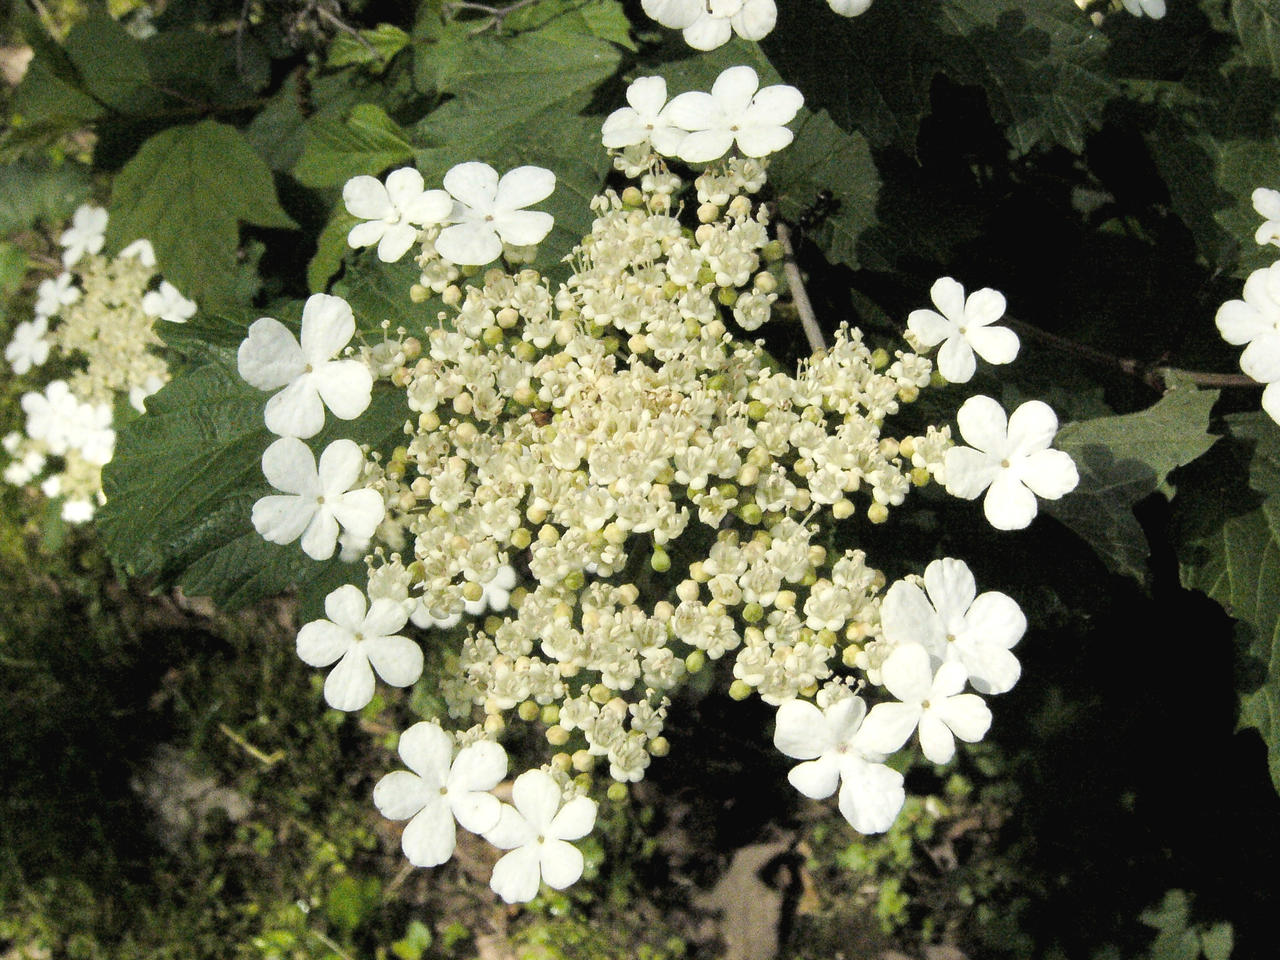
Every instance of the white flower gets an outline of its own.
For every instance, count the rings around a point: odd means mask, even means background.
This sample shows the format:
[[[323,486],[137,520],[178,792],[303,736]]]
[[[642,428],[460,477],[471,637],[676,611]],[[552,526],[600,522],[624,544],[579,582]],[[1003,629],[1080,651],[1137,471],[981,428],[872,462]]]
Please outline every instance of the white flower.
[[[510,850],[494,867],[490,886],[507,903],[525,902],[535,897],[543,880],[553,889],[564,889],[580,878],[584,865],[582,854],[568,842],[586,836],[595,825],[596,803],[585,797],[578,797],[561,806],[562,792],[554,779],[543,770],[529,770],[514,781],[512,792],[514,806],[503,804],[498,825],[484,833],[485,839],[501,849]]]
[[[778,709],[774,744],[784,755],[806,761],[792,768],[788,775],[789,782],[805,796],[815,799],[827,798],[840,786],[838,805],[842,814],[855,829],[864,834],[884,832],[893,824],[905,800],[902,775],[881,763],[884,752],[870,749],[860,734],[867,708],[861,697],[849,696],[838,700],[822,710],[807,701],[795,699],[783,702]]]
[[[238,351],[239,376],[261,391],[285,387],[268,401],[265,410],[266,427],[280,436],[312,437],[323,428],[325,405],[340,419],[349,420],[359,416],[369,406],[373,380],[369,369],[358,360],[333,360],[348,344],[356,329],[350,306],[340,298],[318,293],[307,299],[302,315],[301,346],[284,324],[268,316],[254,321]]]
[[[142,265],[149,268],[155,267],[156,259],[153,247],[148,239],[139,239],[122,249],[118,255],[119,258],[137,258]]]
[[[61,518],[68,523],[77,524],[88,522],[94,516],[95,506],[87,500],[69,499],[62,504],[61,511]]]
[[[347,438],[334,441],[321,454],[318,471],[311,451],[302,441],[291,437],[283,437],[271,444],[263,454],[262,465],[264,474],[273,487],[290,495],[270,495],[258,500],[252,509],[252,522],[258,533],[271,543],[287,544],[301,537],[302,550],[315,560],[326,560],[334,554],[340,526],[357,536],[370,537],[384,518],[385,506],[381,494],[374,490],[363,488],[352,489],[359,481],[364,465],[364,457],[357,445]]]
[[[518,247],[536,245],[548,235],[554,223],[553,217],[545,212],[522,209],[546,198],[554,190],[556,179],[551,171],[535,166],[522,166],[509,171],[499,179],[497,172],[487,164],[473,161],[454,165],[443,178],[444,187],[455,199],[449,218],[454,224],[443,229],[435,241],[436,251],[445,259],[455,264],[480,266],[491,262],[501,255],[504,244]]]
[[[977,596],[975,579],[965,562],[954,558],[946,558],[929,563],[924,573],[925,591],[907,580],[896,581],[886,593],[881,606],[882,635],[890,644],[920,644],[938,662],[960,662],[974,687],[984,694],[1004,693],[1013,687],[1020,675],[1020,664],[1010,650],[1024,635],[1028,621],[1014,600],[1002,592],[990,591]]]
[[[16,375],[26,374],[32,367],[41,365],[47,360],[50,350],[50,343],[46,338],[48,324],[46,316],[38,315],[34,320],[21,322],[14,329],[12,339],[5,349],[4,355]]]
[[[847,17],[853,17],[859,15],[867,10],[871,4],[871,0],[828,0],[828,4],[833,11],[839,15]]]
[[[500,566],[492,579],[483,585],[483,594],[477,601],[464,601],[464,611],[470,615],[478,615],[488,609],[498,613],[507,610],[511,590],[515,587],[517,580],[514,569],[508,564]],[[435,625],[441,626],[440,622],[436,621]]]
[[[867,716],[862,732],[869,747],[888,753],[899,749],[918,726],[921,747],[925,756],[934,763],[947,763],[955,754],[954,736],[971,743],[981,740],[991,724],[991,714],[982,698],[974,694],[961,693],[966,681],[965,668],[958,662],[944,663],[934,674],[928,651],[922,646],[908,644],[894,649],[881,667],[882,684],[901,702],[876,704]]]
[[[75,286],[73,275],[65,271],[55,278],[43,280],[37,287],[34,311],[37,317],[47,317],[57,315],[63,306],[75,303],[81,296],[81,290]]]
[[[985,490],[984,514],[995,529],[1008,530],[1026,528],[1038,512],[1036,496],[1056,500],[1075,488],[1079,479],[1075,464],[1066,452],[1049,449],[1059,426],[1051,407],[1040,401],[1024,402],[1009,418],[999,403],[983,394],[968,398],[956,414],[961,437],[971,446],[956,446],[947,450],[944,462],[947,493],[965,499],[974,499]]]
[[[184,323],[196,313],[197,305],[192,301],[186,298],[168,281],[162,281],[158,290],[150,291],[143,296],[141,303],[142,310],[147,316],[156,317],[172,323]]]
[[[1280,247],[1280,191],[1259,187],[1252,192],[1252,203],[1255,210],[1265,221],[1258,229],[1255,235],[1256,242],[1262,245],[1269,243]]]
[[[366,595],[357,587],[348,583],[328,594],[325,600],[326,619],[311,621],[299,630],[296,641],[298,655],[307,665],[322,667],[338,662],[326,679],[323,696],[331,707],[346,711],[359,710],[369,703],[374,693],[374,670],[388,685],[406,687],[417,681],[423,669],[423,655],[420,647],[410,639],[395,633],[405,626],[407,618],[403,605],[387,599],[376,600],[366,609]]]
[[[602,142],[605,147],[616,149],[648,142],[659,155],[676,157],[681,142],[688,132],[673,125],[666,117],[663,109],[667,99],[667,87],[663,77],[640,77],[628,86],[626,97],[630,106],[617,109],[607,117],[602,126]]]
[[[975,352],[985,360],[994,364],[1009,363],[1016,357],[1019,347],[1019,339],[1013,331],[1006,328],[989,326],[1002,317],[1006,306],[1005,298],[999,292],[989,288],[977,290],[965,298],[963,286],[949,276],[936,281],[930,290],[931,298],[942,314],[926,309],[913,310],[908,318],[908,328],[922,344],[928,347],[943,343],[937,357],[937,367],[945,378],[955,384],[970,381],[976,369]]]
[[[32,391],[22,396],[20,403],[27,415],[26,432],[29,437],[44,442],[51,454],[64,455],[70,446],[70,440],[79,433],[80,425],[81,405],[75,396],[71,394],[67,382],[56,380],[48,384],[43,394]]]
[[[25,485],[43,470],[47,459],[38,451],[30,450],[22,458],[13,460],[3,471],[3,478],[5,482],[15,486]]]
[[[705,51],[715,49],[729,40],[733,33],[747,40],[758,41],[767,35],[776,24],[777,14],[775,0],[642,0],[642,7],[648,16],[667,27],[682,30],[685,41],[693,48]]]
[[[1280,261],[1268,267],[1254,271],[1245,281],[1242,299],[1225,302],[1217,311],[1216,324],[1222,337],[1233,345],[1247,345],[1240,358],[1241,369],[1254,380],[1268,385],[1262,396],[1262,407],[1274,421],[1280,422]]]
[[[796,88],[786,85],[775,85],[758,90],[758,76],[750,66],[736,66],[723,71],[714,83],[710,93],[692,92],[682,94],[673,99],[665,111],[670,122],[692,132],[681,142],[679,156],[687,162],[707,162],[720,157],[736,144],[739,151],[747,157],[761,157],[784,148],[793,140],[793,133],[784,125],[792,120],[803,104],[803,97]]]
[[[422,868],[443,863],[452,856],[456,843],[455,821],[471,832],[481,834],[496,827],[501,815],[501,802],[489,792],[506,776],[508,760],[504,749],[495,742],[482,740],[460,749],[455,759],[453,739],[436,723],[417,722],[400,736],[398,751],[409,771],[395,771],[382,777],[374,789],[373,800],[383,816],[393,820],[409,820],[402,835],[402,849],[411,863]]]
[[[90,205],[82,205],[73,214],[72,226],[61,235],[59,241],[64,248],[62,259],[65,267],[71,267],[86,253],[97,254],[103,247],[108,217],[106,209]]]
[[[1133,15],[1140,17],[1145,15],[1153,19],[1159,19],[1164,17],[1166,12],[1166,5],[1165,0],[1122,0],[1125,9]]]
[[[68,439],[69,448],[76,449],[84,460],[98,466],[103,466],[111,461],[114,452],[115,432],[111,427],[113,417],[111,407],[106,404],[93,405],[81,403],[77,419],[77,426]]]
[[[445,222],[452,208],[452,199],[442,190],[425,190],[422,175],[414,168],[401,168],[388,174],[385,185],[372,176],[358,176],[348,180],[343,189],[344,203],[349,213],[366,221],[353,227],[348,235],[348,244],[354,248],[378,245],[377,253],[380,260],[390,263],[398,261],[416,241],[421,227]]]

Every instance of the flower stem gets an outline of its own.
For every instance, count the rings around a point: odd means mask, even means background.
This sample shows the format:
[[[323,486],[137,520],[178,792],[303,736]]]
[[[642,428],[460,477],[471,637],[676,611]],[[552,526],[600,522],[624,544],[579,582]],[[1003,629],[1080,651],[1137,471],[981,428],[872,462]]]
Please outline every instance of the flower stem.
[[[777,221],[776,226],[777,237],[784,251],[783,266],[793,302],[797,311],[811,352],[816,354],[827,349],[811,303],[807,295],[799,267],[794,256],[790,228],[785,222]]]

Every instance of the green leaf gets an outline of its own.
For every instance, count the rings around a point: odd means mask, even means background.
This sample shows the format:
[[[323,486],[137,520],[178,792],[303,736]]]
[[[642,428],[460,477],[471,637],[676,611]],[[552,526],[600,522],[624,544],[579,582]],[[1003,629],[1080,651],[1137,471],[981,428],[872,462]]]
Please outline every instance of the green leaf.
[[[346,119],[319,119],[308,124],[302,154],[293,170],[294,177],[306,186],[319,187],[336,186],[357,175],[376,176],[389,167],[411,159],[414,153],[402,128],[391,119],[381,107],[371,104],[360,104],[353,107]]]
[[[410,298],[410,288],[419,281],[420,271],[416,264],[407,258],[391,265],[379,261],[372,250],[357,254],[340,281],[334,284],[332,292],[344,298],[351,305],[359,329],[374,335],[372,339],[381,339],[381,322],[390,320],[391,328],[403,327],[414,335],[421,336],[427,325],[433,324],[443,304],[437,299],[423,303],[414,303]]]
[[[1234,0],[1231,4],[1231,16],[1246,59],[1251,65],[1268,68],[1275,76],[1280,77],[1280,9],[1273,0]]]
[[[28,266],[28,261],[26,252],[16,244],[5,241],[0,241],[0,298],[6,297],[21,284],[27,272]]]
[[[67,36],[64,46],[65,52],[78,71],[84,88],[94,99],[117,112],[135,114],[149,113],[164,104],[165,98],[151,81],[147,59],[142,50],[142,45],[104,11],[91,9],[89,15],[74,26]]]
[[[233,298],[240,221],[264,227],[291,228],[297,226],[278,204],[270,170],[236,129],[211,119],[195,125],[170,128],[148,139],[115,179],[109,213],[108,245],[115,250],[140,237],[151,240],[162,273],[184,293],[206,307]]]
[[[372,29],[359,30],[358,37],[347,33],[339,33],[331,43],[326,63],[331,67],[371,64],[375,73],[381,72],[399,52],[409,44],[409,35],[403,30],[391,24],[383,23]]]
[[[347,212],[344,206],[339,202],[317,239],[317,250],[307,267],[307,280],[309,290],[314,293],[326,291],[329,280],[341,269],[345,257],[350,249],[347,243],[347,236],[353,226],[359,222],[357,218]]]
[[[1078,488],[1060,500],[1044,502],[1044,508],[1087,541],[1112,570],[1144,581],[1149,544],[1133,513],[1133,506],[1156,490],[1170,498],[1174,492],[1166,480],[1172,471],[1200,457],[1217,439],[1208,430],[1210,412],[1219,392],[1182,387],[1170,391],[1149,409],[1131,414],[1104,417],[1066,425],[1058,434],[1054,445],[1072,455],[1081,476]]]
[[[1201,949],[1206,960],[1229,960],[1234,946],[1233,929],[1231,924],[1227,922],[1219,922],[1200,933]]]
[[[85,91],[77,69],[62,48],[51,38],[38,18],[20,3],[14,11],[14,21],[33,48],[34,54],[22,81],[14,91],[11,105],[12,123],[0,140],[0,161],[7,162],[48,144],[104,115],[106,109]]]
[[[1183,585],[1203,591],[1237,620],[1245,660],[1236,670],[1241,701],[1239,727],[1257,729],[1267,746],[1272,783],[1280,790],[1280,428],[1261,412],[1233,415],[1227,418],[1229,440],[1213,460],[1181,482],[1178,551]]]
[[[39,221],[53,228],[69,219],[76,207],[87,199],[90,187],[88,174],[84,167],[74,163],[67,163],[54,167],[44,162],[21,161],[7,167],[0,175],[0,235],[6,235],[35,226]]]

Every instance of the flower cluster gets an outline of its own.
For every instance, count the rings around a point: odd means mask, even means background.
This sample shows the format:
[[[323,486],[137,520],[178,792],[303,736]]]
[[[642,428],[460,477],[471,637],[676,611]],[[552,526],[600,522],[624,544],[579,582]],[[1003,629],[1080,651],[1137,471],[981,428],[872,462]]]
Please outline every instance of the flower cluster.
[[[903,805],[903,777],[885,762],[914,738],[936,764],[985,734],[992,717],[983,697],[1009,690],[1021,670],[1012,652],[1027,624],[1012,598],[978,590],[965,563],[948,557],[891,586],[862,550],[834,545],[861,524],[884,523],[914,489],[936,481],[967,499],[987,490],[986,514],[998,528],[1024,527],[1036,513],[1035,495],[1059,497],[1076,483],[1071,458],[1049,448],[1057,421],[1043,404],[1027,403],[1007,419],[996,401],[977,396],[960,408],[959,429],[971,448],[953,445],[949,424],[894,430],[890,424],[933,382],[933,362],[913,351],[872,350],[859,330],[841,324],[828,348],[785,371],[748,335],[773,319],[780,286],[780,245],[770,237],[766,155],[787,144],[800,95],[789,86],[760,89],[753,70],[731,67],[710,92],[667,98],[661,79],[638,79],[601,134],[632,185],[594,197],[592,230],[570,254],[571,276],[555,285],[534,269],[489,269],[463,288],[438,272],[405,295],[437,287],[446,308],[383,346],[353,350],[351,309],[337,297],[313,296],[304,309],[300,342],[275,319],[257,320],[240,349],[240,372],[253,386],[274,391],[264,417],[278,438],[263,453],[263,474],[280,493],[260,498],[251,517],[261,536],[327,560],[343,532],[365,553],[367,578],[329,593],[325,618],[303,625],[296,641],[301,659],[329,671],[323,697],[337,710],[363,709],[380,679],[397,688],[418,682],[425,663],[413,629],[442,629],[443,666],[432,679],[444,709],[400,738],[406,766],[379,782],[374,800],[387,817],[405,821],[404,852],[415,865],[438,865],[453,854],[456,822],[504,850],[490,885],[511,903],[575,881],[583,859],[570,842],[590,832],[597,807],[586,795],[603,772],[615,797],[670,748],[663,732],[674,695],[691,674],[718,669],[734,699],[755,695],[778,709],[775,745],[800,763],[789,778],[802,794],[819,799],[840,790],[839,809],[859,831],[885,831]],[[554,182],[524,167],[503,176],[473,162],[446,174],[452,224],[422,230],[425,184],[399,170],[369,194],[389,211],[352,239],[401,249],[411,228],[428,263],[458,245],[496,255],[547,228],[517,213]],[[937,346],[949,380],[967,380],[978,357],[1011,361],[1018,339],[998,326],[1004,298],[945,278],[934,286],[935,311],[911,314],[912,341]],[[352,420],[382,388],[403,393],[405,443],[387,454],[336,439],[316,460],[304,440],[320,431],[328,411]],[[523,724],[549,746],[548,762],[515,776],[510,807],[489,793],[508,773],[500,736]],[[711,164],[698,172],[668,165],[670,159]]]
[[[118,400],[125,400],[138,413],[144,412],[146,400],[170,378],[155,327],[157,320],[181,324],[193,316],[197,306],[156,275],[156,258],[148,240],[137,240],[114,257],[101,256],[108,217],[105,210],[85,204],[75,212],[71,225],[61,236],[63,271],[38,283],[32,319],[17,323],[3,355],[16,375],[29,375],[36,367],[56,366],[56,374],[41,388],[23,394],[24,430],[6,434],[2,445],[10,460],[3,472],[5,482],[21,487],[39,480],[44,495],[62,499],[61,514],[66,522],[80,523],[89,520],[102,500],[100,469],[112,458],[115,440],[114,424]]]
[[[735,34],[746,40],[757,41],[768,35],[777,23],[777,9],[774,0],[643,0],[642,8],[649,17],[666,27],[681,30],[685,42],[695,49],[706,51],[720,47]],[[869,8],[871,0],[827,0],[833,12],[846,17],[858,16]]]
[[[1221,335],[1229,344],[1246,346],[1239,360],[1242,371],[1254,380],[1266,385],[1262,398],[1262,408],[1275,422],[1280,423],[1280,260],[1270,266],[1255,271],[1246,279],[1241,299],[1227,301],[1217,311],[1216,324]],[[1280,245],[1280,191],[1259,187],[1252,195],[1253,207],[1265,220],[1254,237],[1260,245]]]

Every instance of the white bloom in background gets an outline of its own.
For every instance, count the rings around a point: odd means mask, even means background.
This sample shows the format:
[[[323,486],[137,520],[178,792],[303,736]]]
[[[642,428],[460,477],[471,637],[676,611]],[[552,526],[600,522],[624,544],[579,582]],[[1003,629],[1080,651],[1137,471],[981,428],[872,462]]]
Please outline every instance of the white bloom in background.
[[[965,499],[974,499],[985,491],[984,514],[995,529],[1012,530],[1027,527],[1039,511],[1036,497],[1058,499],[1076,487],[1080,476],[1070,454],[1049,448],[1058,430],[1058,419],[1049,406],[1041,401],[1026,401],[1008,418],[998,401],[981,394],[968,398],[956,414],[960,434],[969,446],[955,446],[947,450],[944,462],[947,493]]]
[[[106,404],[94,405],[80,404],[78,419],[78,427],[68,439],[69,448],[76,449],[87,462],[99,466],[103,466],[111,461],[114,453],[115,432],[111,427],[113,417],[111,407]]]
[[[651,18],[669,28],[682,30],[684,40],[693,48],[705,51],[714,49],[726,43],[734,33],[746,40],[757,41],[764,38],[776,24],[777,12],[774,0],[642,0],[642,8]]]
[[[80,299],[81,292],[74,282],[74,276],[65,271],[56,277],[43,280],[37,287],[34,311],[37,317],[47,317],[57,315],[63,306],[71,305]]]
[[[980,696],[962,692],[966,681],[966,669],[958,662],[945,663],[934,673],[928,651],[922,646],[909,644],[893,649],[881,668],[882,683],[901,703],[878,703],[867,715],[861,732],[869,746],[887,753],[898,750],[918,727],[921,747],[925,756],[934,763],[947,763],[954,756],[956,736],[967,742],[977,742],[986,734],[992,720],[990,711]]]
[[[548,213],[522,209],[548,197],[554,190],[556,179],[551,171],[535,166],[522,166],[509,171],[500,178],[494,168],[484,163],[472,161],[455,165],[445,175],[443,182],[445,188],[455,201],[449,218],[454,224],[443,229],[434,242],[440,256],[454,264],[479,266],[490,263],[502,254],[503,244],[518,247],[535,245],[545,238],[554,225],[554,218]]]
[[[147,316],[156,317],[172,323],[184,323],[196,313],[198,305],[186,298],[168,281],[162,281],[158,289],[150,291],[143,296],[141,303],[142,310]]]
[[[1024,635],[1028,621],[1014,600],[1005,594],[994,590],[977,595],[973,574],[962,560],[946,558],[929,563],[924,574],[925,590],[906,580],[896,581],[885,594],[881,607],[882,638],[895,645],[917,644],[927,650],[937,663],[960,662],[974,688],[985,694],[1003,693],[1012,688],[1021,674],[1020,663],[1010,650]]]
[[[108,219],[107,211],[102,208],[86,204],[79,207],[73,214],[72,225],[60,236],[59,241],[64,250],[62,258],[64,266],[69,268],[81,259],[85,253],[97,254],[103,247]]]
[[[33,439],[43,441],[51,454],[64,455],[70,446],[70,441],[80,430],[81,405],[64,380],[54,380],[46,386],[44,393],[32,392],[23,395],[20,402],[23,410],[27,415],[26,434]]]
[[[867,745],[861,731],[866,713],[866,704],[860,697],[850,696],[838,700],[823,710],[808,701],[794,699],[783,702],[778,709],[774,744],[784,755],[804,761],[789,772],[788,780],[801,794],[814,799],[824,799],[840,788],[838,804],[841,813],[855,829],[864,834],[884,832],[893,824],[905,800],[902,775],[880,762],[887,751],[874,750]]]
[[[361,361],[333,359],[347,346],[356,329],[351,307],[340,298],[318,293],[307,299],[302,316],[301,345],[281,322],[265,316],[252,324],[238,351],[239,376],[262,391],[285,387],[268,401],[265,410],[265,426],[279,436],[311,437],[323,429],[325,405],[340,419],[352,420],[366,410],[370,402],[373,379],[367,367]]]
[[[48,332],[48,324],[46,316],[38,315],[34,320],[21,322],[14,329],[12,339],[5,349],[4,355],[15,374],[23,375],[34,367],[42,365],[48,358],[50,350],[50,343],[46,336]]]
[[[1259,187],[1252,192],[1252,203],[1255,210],[1265,221],[1258,229],[1255,235],[1256,242],[1261,245],[1272,244],[1280,247],[1280,191]]]
[[[374,672],[391,686],[406,687],[417,681],[421,674],[424,660],[421,648],[410,639],[395,633],[405,626],[407,618],[403,605],[390,600],[378,599],[368,606],[363,591],[348,583],[328,594],[325,600],[326,619],[312,621],[301,628],[296,638],[297,654],[308,666],[323,667],[338,662],[326,679],[323,692],[326,702],[335,709],[349,711],[361,709],[369,703],[374,693]]]
[[[3,478],[6,483],[16,486],[20,486],[29,482],[44,469],[46,458],[37,451],[33,450],[27,452],[22,458],[13,460],[3,471]]]
[[[302,550],[315,560],[328,560],[335,552],[340,526],[359,537],[370,537],[386,515],[382,495],[373,489],[356,488],[364,467],[364,457],[357,445],[347,438],[334,441],[321,454],[318,468],[310,449],[298,438],[283,437],[271,444],[264,453],[262,463],[264,475],[272,486],[288,495],[270,495],[258,500],[252,509],[252,522],[258,533],[271,543],[287,544],[301,537]]]
[[[501,802],[489,792],[506,776],[508,761],[504,749],[495,742],[482,740],[462,748],[454,757],[454,739],[434,722],[418,722],[400,736],[398,751],[408,770],[391,772],[380,779],[373,792],[374,802],[383,816],[393,820],[409,820],[402,835],[402,849],[411,863],[422,868],[443,863],[451,857],[456,845],[455,821],[469,831],[481,834],[496,827],[501,815]]]
[[[486,609],[499,613],[508,609],[510,594],[517,582],[515,571],[510,565],[504,564],[498,570],[492,579],[483,585],[483,594],[477,601],[464,601],[464,611],[470,615],[478,615],[484,613]],[[442,625],[438,621],[435,625]]]
[[[640,77],[629,85],[626,96],[629,106],[617,109],[607,117],[602,126],[602,142],[605,147],[615,149],[649,143],[658,154],[665,156],[677,156],[681,142],[688,132],[673,125],[663,112],[667,97],[667,89],[664,77]]]
[[[348,235],[348,245],[355,248],[377,245],[378,259],[389,263],[398,261],[416,242],[421,228],[445,222],[452,208],[452,199],[442,190],[425,190],[422,175],[414,168],[401,168],[387,175],[385,185],[372,176],[357,176],[347,181],[343,189],[344,203],[349,213],[365,221],[352,228]]]
[[[512,795],[514,806],[503,804],[497,825],[484,833],[485,839],[501,849],[510,850],[495,865],[490,886],[507,903],[527,902],[537,895],[541,881],[556,889],[563,889],[580,879],[584,865],[582,853],[568,842],[586,836],[595,825],[596,803],[587,797],[578,797],[562,805],[562,790],[549,774],[541,770],[530,770],[520,775],[513,784]]]
[[[119,258],[136,258],[144,267],[153,268],[157,264],[154,250],[149,240],[140,238],[122,249],[118,255]]]
[[[828,4],[833,11],[839,15],[847,17],[853,17],[861,14],[865,12],[871,4],[871,0],[828,0]]]
[[[1227,301],[1218,309],[1215,320],[1220,333],[1227,342],[1236,345],[1247,345],[1240,358],[1241,369],[1254,380],[1268,385],[1262,396],[1262,409],[1280,424],[1280,261],[1268,267],[1252,272],[1244,284],[1243,299]]]
[[[803,104],[803,97],[797,88],[786,85],[774,85],[760,90],[757,73],[749,66],[736,66],[721,72],[709,93],[695,91],[682,94],[672,100],[665,111],[670,122],[691,132],[680,144],[679,156],[687,162],[706,162],[719,158],[736,144],[739,151],[747,157],[761,157],[784,148],[792,141],[794,134],[784,125],[792,120]]]
[[[1164,18],[1166,11],[1166,5],[1165,0],[1122,0],[1126,10],[1133,15],[1140,17],[1145,16],[1155,19]]]
[[[908,328],[925,347],[943,344],[937,355],[937,368],[949,382],[962,383],[969,381],[976,370],[975,352],[990,364],[1010,363],[1017,355],[1020,344],[1017,335],[1007,328],[990,326],[1003,316],[1006,306],[1005,296],[993,289],[985,288],[973,292],[966,300],[963,286],[951,277],[943,277],[935,282],[930,291],[931,299],[941,313],[926,309],[913,310],[908,317]]]
[[[67,499],[62,505],[60,513],[63,520],[68,523],[78,524],[87,522],[92,519],[96,509],[93,504],[87,500],[77,499]]]

